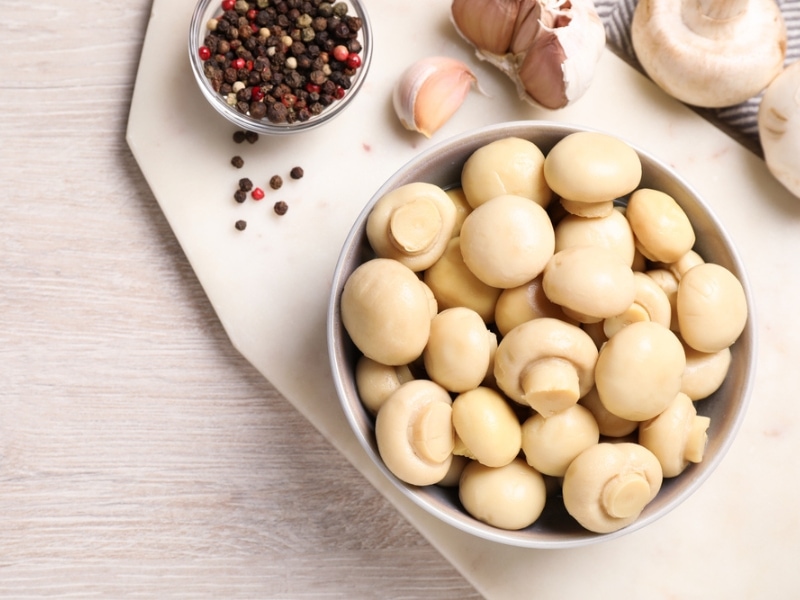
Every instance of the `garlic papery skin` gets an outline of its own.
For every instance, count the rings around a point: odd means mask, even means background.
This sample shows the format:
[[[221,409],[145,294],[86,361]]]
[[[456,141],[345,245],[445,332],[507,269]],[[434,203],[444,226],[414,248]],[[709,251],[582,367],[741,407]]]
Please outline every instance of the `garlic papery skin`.
[[[794,195],[800,198],[800,61],[791,64],[772,81],[765,91],[760,104],[758,116],[758,126],[759,136],[767,168],[774,177],[788,190]]]
[[[419,132],[429,138],[446,122],[450,119],[462,104],[473,85],[477,85],[477,79],[466,64],[453,58],[436,56],[420,59],[408,67],[401,76],[393,90],[393,105],[398,118],[406,129]]]
[[[598,62],[605,47],[605,30],[592,0],[454,0],[451,8],[452,20],[459,34],[476,48],[476,56],[489,62],[507,74],[515,83],[520,97],[534,105],[550,109],[560,109],[579,99],[590,86]],[[513,20],[513,32],[510,38],[506,35],[508,23]],[[492,25],[497,32],[494,36],[485,30]]]

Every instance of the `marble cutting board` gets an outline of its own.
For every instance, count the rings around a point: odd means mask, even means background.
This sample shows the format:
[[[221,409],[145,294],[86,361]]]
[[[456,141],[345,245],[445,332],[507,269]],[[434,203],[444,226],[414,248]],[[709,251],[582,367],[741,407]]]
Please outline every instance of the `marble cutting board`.
[[[511,81],[475,56],[455,34],[449,21],[449,1],[367,0],[376,40],[372,67],[360,95],[346,112],[324,128],[291,137],[263,138],[256,144],[235,145],[230,137],[234,129],[206,105],[191,76],[184,33],[188,28],[194,0],[154,0],[129,116],[127,140],[161,208],[235,347],[487,598],[727,598],[782,597],[800,581],[794,562],[800,551],[800,521],[796,509],[800,484],[790,473],[791,457],[800,451],[800,404],[795,401],[794,372],[800,352],[800,321],[792,315],[800,289],[793,251],[800,251],[800,203],[771,178],[760,159],[682,105],[668,97],[611,52],[605,52],[590,91],[572,107],[553,113],[518,102]],[[736,442],[714,475],[691,499],[652,526],[611,542],[570,550],[542,551],[506,547],[471,537],[439,522],[401,496],[372,465],[350,431],[336,399],[328,364],[324,322],[330,282],[340,246],[357,214],[382,182],[418,152],[457,133],[499,122],[525,119],[551,120],[597,127],[629,140],[674,166],[705,198],[736,241],[754,287],[759,337],[759,368],[749,413]],[[431,141],[401,129],[391,108],[391,89],[402,68],[427,54],[460,58],[472,65],[486,95],[473,93],[455,116]],[[260,202],[235,203],[231,197],[241,176],[265,183],[274,173],[284,176],[284,187]],[[290,211],[280,218],[271,210],[274,200],[286,200]],[[307,174],[299,182],[288,179],[288,171],[299,164]],[[234,153],[243,156],[246,165],[238,171],[229,162]],[[239,218],[249,222],[245,232],[233,228]]]

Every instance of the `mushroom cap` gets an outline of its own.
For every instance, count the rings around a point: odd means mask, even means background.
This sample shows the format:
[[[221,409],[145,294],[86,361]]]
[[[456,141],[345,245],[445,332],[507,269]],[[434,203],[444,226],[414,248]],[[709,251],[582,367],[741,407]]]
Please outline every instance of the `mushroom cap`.
[[[387,193],[376,202],[367,218],[366,232],[370,245],[378,257],[395,259],[416,272],[426,270],[441,256],[452,234],[456,221],[456,206],[444,190],[433,184],[422,182],[413,182],[399,187]]]
[[[533,524],[540,516],[544,508],[547,493],[544,477],[520,458],[516,458],[510,463],[502,467],[488,467],[476,461],[469,463],[463,470],[459,487],[459,498],[466,511],[475,518],[492,526],[509,530],[519,530]]]
[[[404,383],[415,378],[407,365],[392,366],[382,364],[362,355],[357,361],[355,371],[355,380],[360,400],[370,413],[376,415],[380,407],[391,394]]]
[[[636,294],[632,305],[622,313],[604,320],[604,332],[608,339],[622,328],[634,322],[641,321],[652,321],[658,323],[666,328],[670,328],[672,316],[672,307],[666,293],[652,278],[641,272],[634,272]]]
[[[638,428],[639,422],[624,419],[608,411],[603,404],[595,386],[590,391],[579,400],[579,404],[589,410],[593,416],[598,426],[601,435],[612,438],[622,438],[631,434]]]
[[[722,385],[728,372],[733,357],[729,346],[717,352],[707,353],[698,351],[684,343],[684,350],[686,357],[686,367],[682,379],[681,391],[695,401],[704,399],[711,395]]]
[[[676,303],[679,328],[683,340],[691,347],[702,352],[713,353],[733,344],[742,332],[746,324],[748,313],[746,296],[742,285],[736,276],[723,266],[712,263],[705,263],[696,266],[686,272],[679,282]]]
[[[522,425],[522,450],[528,463],[542,474],[557,477],[562,477],[570,463],[585,449],[599,442],[600,431],[593,414],[583,406],[576,404],[552,416],[545,418],[539,413],[528,418]]]
[[[773,0],[754,0],[729,4],[737,8],[744,5],[746,12],[739,17],[714,19],[702,15],[700,8],[705,2],[661,2],[657,0],[641,0],[634,11],[631,27],[631,39],[636,56],[648,76],[668,94],[688,104],[701,107],[716,108],[735,105],[754,97],[770,83],[782,70],[786,51],[787,33],[779,7]]]
[[[710,418],[703,416],[698,416],[693,401],[685,394],[679,392],[668,407],[659,415],[640,424],[638,442],[655,455],[659,461],[665,478],[675,477],[683,472],[690,462],[697,463],[702,461],[707,441],[707,430],[710,424]]]
[[[467,200],[462,187],[456,187],[445,190],[448,196],[453,203],[456,209],[456,217],[451,237],[456,237],[460,235],[460,230],[464,220],[471,211],[472,209]]]
[[[521,426],[514,411],[504,397],[494,390],[486,387],[479,387],[458,395],[453,402],[453,423],[457,437],[466,448],[468,456],[489,467],[499,467],[510,463],[519,453],[521,446]]]
[[[375,424],[375,435],[379,453],[386,467],[399,479],[412,485],[432,485],[442,480],[448,472],[453,456],[454,439],[452,423],[452,401],[446,390],[430,380],[416,379],[404,384],[388,397],[378,412]]]
[[[550,301],[544,292],[541,274],[531,281],[523,285],[502,290],[496,302],[494,314],[494,322],[501,335],[507,334],[511,329],[525,322],[536,318],[547,317],[556,318],[569,321],[561,307]]]
[[[491,358],[497,343],[495,334],[489,331],[480,315],[471,309],[463,307],[454,307],[442,311],[432,319],[428,342],[423,352],[423,360],[426,372],[431,379],[449,391],[459,393],[474,389],[484,380],[491,364]]]
[[[566,136],[557,142],[547,155],[544,165],[544,177],[551,189],[563,199],[575,202],[592,203],[607,203],[630,193],[640,184],[642,173],[642,166],[637,152],[628,144],[616,137],[597,132],[576,132]]]
[[[493,322],[496,304],[502,290],[486,284],[473,274],[464,262],[461,251],[461,237],[456,237],[450,240],[443,254],[437,262],[424,272],[423,280],[432,291],[437,301],[440,310],[461,306],[470,308],[478,313],[486,323]]]
[[[668,269],[664,268],[655,268],[645,271],[645,272],[665,293],[670,303],[671,309],[671,316],[670,329],[674,331],[678,331],[677,311],[677,301],[678,279],[675,274]]]
[[[601,401],[608,411],[620,417],[633,421],[642,421],[660,414],[669,404],[680,390],[682,377],[686,362],[681,342],[673,332],[658,323],[647,321],[641,321],[626,326],[613,336],[600,350],[595,370],[595,382]]]
[[[545,416],[554,414],[576,403],[594,384],[594,370],[598,355],[598,350],[591,338],[578,327],[558,319],[543,317],[520,324],[503,337],[495,354],[494,373],[498,387],[511,399],[521,404],[530,406]]]
[[[545,181],[543,171],[545,157],[543,153],[533,142],[515,137],[509,137],[486,144],[472,153],[463,166],[461,176],[461,184],[469,205],[475,208],[496,196],[511,195],[524,197],[546,208],[552,199],[552,192]]]
[[[376,258],[361,264],[352,272],[345,283],[341,298],[341,314],[343,324],[352,341],[363,354],[382,364],[391,365],[409,364],[421,355],[428,340],[432,315],[428,289],[409,268],[392,259]]]
[[[691,250],[696,240],[694,230],[685,212],[671,196],[661,191],[647,188],[643,188],[635,191],[630,198],[625,212],[636,239],[636,246],[645,257],[655,262],[672,263],[677,261]]]
[[[617,252],[606,248],[587,246],[575,246],[555,253],[544,269],[543,280],[544,291],[551,301],[563,307],[567,314],[582,322],[589,322],[615,316],[627,309],[634,302],[636,289],[633,271],[619,256]]]
[[[777,181],[796,197],[800,197],[800,136],[796,135],[800,118],[800,61],[795,61],[789,65],[771,81],[762,98],[758,112],[758,132],[767,168]]]
[[[476,208],[466,217],[461,230],[460,243],[463,260],[472,273],[489,286],[500,288],[516,287],[533,279],[541,273],[553,253],[555,243],[553,226],[547,213],[540,205],[526,198],[513,195],[500,195],[485,202]]]
[[[589,447],[573,460],[565,474],[562,487],[563,500],[568,513],[585,528],[596,533],[608,533],[616,531],[633,523],[660,490],[663,479],[660,463],[653,453],[639,444],[626,442],[614,443],[603,442]]]
[[[571,214],[563,218],[555,227],[555,253],[567,248],[578,246],[599,246],[617,251],[623,261],[629,266],[633,265],[636,250],[633,233],[629,223],[624,214],[619,210],[611,210],[607,215],[594,218],[586,218]]]

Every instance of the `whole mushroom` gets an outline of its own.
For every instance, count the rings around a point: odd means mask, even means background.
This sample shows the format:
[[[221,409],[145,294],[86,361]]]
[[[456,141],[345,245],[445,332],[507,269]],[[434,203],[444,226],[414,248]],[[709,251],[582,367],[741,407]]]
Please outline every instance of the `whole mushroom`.
[[[741,103],[758,94],[781,72],[786,53],[787,33],[780,9],[774,0],[698,0],[677,2],[670,0],[641,0],[635,9],[631,26],[632,43],[637,58],[650,78],[670,95],[688,104],[710,108],[725,107]]]
[[[456,436],[456,454],[463,454],[489,467],[501,467],[511,462],[519,453],[521,446],[521,427],[516,415],[504,397],[494,390],[486,387],[479,387],[458,395],[454,400],[452,418]]]
[[[601,400],[596,388],[596,386],[579,400],[579,405],[583,406],[589,410],[594,417],[599,429],[600,434],[607,437],[620,438],[624,437],[634,432],[638,428],[639,422],[628,420],[613,414],[606,409]]]
[[[558,413],[545,418],[539,413],[528,418],[522,425],[522,450],[528,463],[543,474],[558,477],[564,476],[568,466],[583,450],[599,442],[600,431],[593,414],[583,406],[576,404]]]
[[[643,321],[652,321],[660,324],[667,328],[671,325],[672,309],[669,299],[664,291],[652,278],[641,272],[634,272],[635,290],[635,297],[633,302],[626,310],[619,314],[604,320],[604,333],[609,339],[622,328],[634,322]]]
[[[562,487],[563,500],[568,513],[585,528],[596,533],[608,533],[616,531],[633,523],[662,487],[663,475],[659,461],[653,453],[639,444],[626,442],[614,443],[603,442],[589,447],[576,457],[566,470]]]
[[[616,250],[624,262],[629,266],[633,265],[636,252],[634,237],[629,223],[621,210],[612,210],[607,215],[594,218],[587,218],[570,214],[561,219],[555,228],[555,253],[573,246],[597,246]]]
[[[796,61],[784,69],[768,86],[761,100],[758,112],[758,133],[766,165],[771,174],[790,192],[796,197],[800,197],[800,137],[796,134],[800,126],[800,61]]]
[[[681,391],[690,397],[693,401],[705,399],[719,389],[725,379],[730,367],[732,356],[730,347],[726,347],[719,351],[711,353],[700,352],[683,343],[686,357],[686,367],[682,378]]]
[[[659,190],[647,188],[640,188],[631,195],[625,212],[634,234],[637,248],[648,260],[666,263],[675,263],[691,250],[696,240],[694,230],[685,212],[671,196]]]
[[[569,321],[562,308],[549,300],[544,292],[541,274],[531,281],[520,286],[502,290],[495,305],[494,322],[501,335],[505,335],[516,326],[535,318],[548,317]]]
[[[594,373],[598,351],[592,339],[579,327],[557,319],[544,317],[523,323],[510,331],[500,342],[495,356],[494,371],[497,385],[511,399],[521,404],[529,406],[547,418],[577,403],[580,397],[587,393],[594,384]]]
[[[452,421],[452,400],[446,390],[430,380],[419,379],[406,382],[386,400],[378,412],[375,424],[375,435],[379,453],[387,468],[398,478],[407,483],[420,486],[438,483],[447,475],[453,458],[454,436]]]
[[[380,407],[391,394],[404,383],[415,378],[407,365],[390,366],[382,364],[362,355],[356,363],[355,380],[360,400],[371,414],[377,414]]]

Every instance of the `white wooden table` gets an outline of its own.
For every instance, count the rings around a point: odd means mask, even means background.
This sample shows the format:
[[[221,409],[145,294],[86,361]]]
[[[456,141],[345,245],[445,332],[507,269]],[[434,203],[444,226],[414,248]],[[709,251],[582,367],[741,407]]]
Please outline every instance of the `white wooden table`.
[[[30,3],[7,0],[0,23],[0,383],[0,597],[161,598],[471,598],[479,595],[337,451],[232,348],[124,141],[128,110],[151,0]]]

